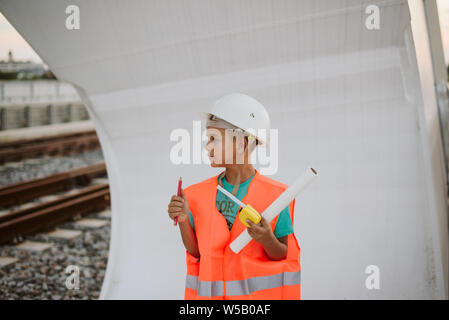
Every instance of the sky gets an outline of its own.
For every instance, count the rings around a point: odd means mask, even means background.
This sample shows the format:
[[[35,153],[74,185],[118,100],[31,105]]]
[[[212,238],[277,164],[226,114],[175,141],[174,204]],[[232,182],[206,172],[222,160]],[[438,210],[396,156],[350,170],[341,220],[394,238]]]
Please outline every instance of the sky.
[[[34,62],[43,62],[40,58],[0,12],[0,60],[6,60],[10,49],[13,51],[14,60],[30,60]],[[437,0],[440,17],[440,22],[443,45],[445,53],[445,59],[446,65],[449,64],[449,0]]]
[[[6,19],[0,12],[0,60],[7,60],[8,56],[8,51],[12,49],[14,60],[30,60],[34,62],[43,62],[40,58],[22,37]]]
[[[442,37],[443,47],[445,55],[445,61],[447,66],[449,63],[449,0],[437,0],[437,2],[439,14],[440,25]]]

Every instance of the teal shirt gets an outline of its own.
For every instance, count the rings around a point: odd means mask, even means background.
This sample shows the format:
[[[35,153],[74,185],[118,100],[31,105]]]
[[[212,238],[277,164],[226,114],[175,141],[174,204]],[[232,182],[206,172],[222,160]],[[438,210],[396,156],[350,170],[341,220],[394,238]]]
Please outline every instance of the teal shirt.
[[[221,192],[217,190],[216,206],[218,210],[222,213],[226,220],[229,230],[231,229],[233,224],[236,217],[239,206],[231,200],[225,195]],[[289,207],[287,206],[279,215],[273,234],[278,238],[285,236],[294,232],[292,224],[289,213]],[[236,197],[241,201],[247,193],[250,181],[255,177],[253,177],[242,183],[241,183],[238,191]],[[233,185],[229,184],[224,176],[222,180],[223,186],[226,190],[232,193]],[[194,220],[193,216],[189,210],[189,216],[190,224],[194,230]]]

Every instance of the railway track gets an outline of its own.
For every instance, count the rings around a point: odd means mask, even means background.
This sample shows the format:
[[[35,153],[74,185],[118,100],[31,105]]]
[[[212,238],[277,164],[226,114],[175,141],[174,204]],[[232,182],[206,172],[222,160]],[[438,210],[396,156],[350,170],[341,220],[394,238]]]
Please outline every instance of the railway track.
[[[48,201],[33,203],[10,211],[0,217],[0,245],[9,242],[20,237],[42,231],[47,231],[67,220],[76,219],[93,212],[105,210],[110,205],[109,183],[104,183],[89,185],[92,179],[106,174],[105,163],[97,164],[29,181],[18,183],[0,188],[0,206],[21,205],[38,198],[60,192],[68,191],[74,187],[83,186],[78,190],[73,190]]]
[[[27,158],[40,157],[44,155],[48,155],[52,156],[57,155],[65,155],[79,153],[86,151],[100,148],[99,141],[95,130],[88,130],[48,136],[36,138],[30,138],[4,142],[0,142],[0,164],[13,161],[19,161]]]
[[[38,197],[47,195],[58,192],[70,190],[74,185],[88,185],[91,181],[94,178],[106,175],[106,171],[105,162],[100,163],[52,175],[45,177],[7,185],[7,186],[0,187],[0,207],[5,207],[15,205],[19,205],[34,199]]]

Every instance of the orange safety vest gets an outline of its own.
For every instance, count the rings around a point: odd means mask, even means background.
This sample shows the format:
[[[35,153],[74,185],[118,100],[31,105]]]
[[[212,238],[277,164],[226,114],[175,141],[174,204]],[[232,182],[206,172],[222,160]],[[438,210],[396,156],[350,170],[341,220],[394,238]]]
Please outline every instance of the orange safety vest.
[[[195,258],[186,249],[187,276],[186,274],[185,299],[190,300],[200,299],[227,300],[235,299],[242,300],[248,299],[271,300],[277,300],[281,299],[294,300],[300,299],[300,248],[294,233],[288,235],[288,251],[285,259],[274,261],[267,256],[262,245],[253,240],[236,255],[228,246],[247,227],[236,217],[230,232],[225,219],[216,207],[216,200],[218,179],[218,175],[183,189],[195,222],[195,229],[200,255],[199,259]],[[261,214],[288,186],[262,175],[256,169],[256,174],[250,182],[246,196],[242,199],[243,203],[250,204]],[[293,224],[295,199],[289,205],[289,210]],[[270,222],[273,231],[278,217]]]

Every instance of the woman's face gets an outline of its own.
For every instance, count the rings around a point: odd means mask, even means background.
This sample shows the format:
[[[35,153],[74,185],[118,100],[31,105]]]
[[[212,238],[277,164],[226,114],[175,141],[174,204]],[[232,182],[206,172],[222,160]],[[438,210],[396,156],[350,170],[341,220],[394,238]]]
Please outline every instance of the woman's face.
[[[206,132],[208,139],[206,146],[211,164],[212,167],[226,167],[227,165],[240,164],[245,162],[243,151],[244,151],[245,143],[243,136],[235,136],[228,130],[221,128],[207,127]]]

